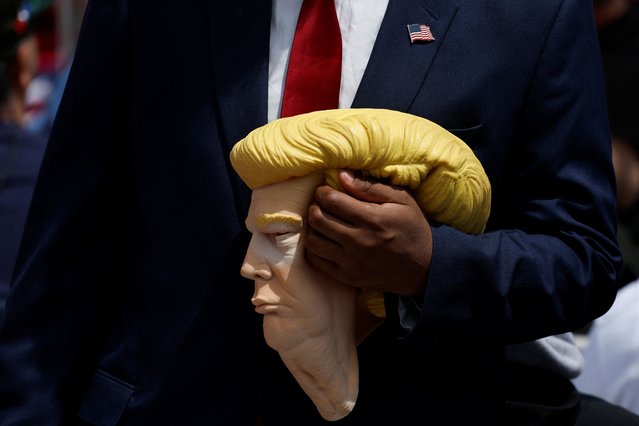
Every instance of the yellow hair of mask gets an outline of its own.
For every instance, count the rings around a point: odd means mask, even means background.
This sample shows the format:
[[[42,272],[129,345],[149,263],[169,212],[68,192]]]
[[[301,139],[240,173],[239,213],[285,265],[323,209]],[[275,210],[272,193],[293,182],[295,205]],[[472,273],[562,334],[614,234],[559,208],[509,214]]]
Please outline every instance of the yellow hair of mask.
[[[477,234],[484,230],[490,212],[491,190],[490,183],[481,164],[472,151],[463,141],[440,126],[426,119],[406,113],[382,109],[340,109],[314,112],[275,120],[251,132],[234,146],[230,155],[232,166],[246,184],[253,189],[313,173],[324,173],[328,184],[336,189],[340,189],[336,174],[341,168],[357,171],[368,177],[408,189],[419,204],[427,218],[446,224],[466,233]],[[377,316],[383,316],[383,297],[378,294],[368,297],[367,305]]]

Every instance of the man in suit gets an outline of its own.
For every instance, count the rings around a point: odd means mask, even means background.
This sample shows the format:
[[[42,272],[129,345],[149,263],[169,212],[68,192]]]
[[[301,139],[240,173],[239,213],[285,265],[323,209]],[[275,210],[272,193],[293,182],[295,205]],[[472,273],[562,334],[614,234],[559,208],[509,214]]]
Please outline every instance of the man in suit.
[[[279,113],[277,53],[287,55],[281,24],[295,25],[296,14],[278,13],[301,2],[242,0],[223,2],[207,0],[165,1],[91,0],[88,5],[76,56],[43,164],[4,321],[0,327],[0,424],[253,425],[311,425],[324,423],[272,351],[265,349],[250,301],[251,284],[238,276],[247,241],[243,225],[249,200],[247,189],[229,167],[228,152],[235,142]],[[494,204],[485,234],[470,237],[442,224],[428,223],[414,208],[392,214],[407,194],[342,175],[346,195],[320,187],[310,216],[309,263],[349,285],[369,283],[386,294],[387,321],[360,345],[360,394],[356,407],[342,424],[471,424],[481,421],[499,425],[506,417],[506,394],[519,377],[540,378],[536,367],[516,367],[505,361],[505,346],[575,329],[603,313],[613,302],[621,260],[615,238],[614,187],[602,80],[590,1],[578,0],[476,2],[472,0],[388,0],[357,10],[358,2],[337,2],[340,24],[369,12],[370,54],[354,61],[361,74],[340,87],[340,107],[388,108],[426,117],[455,133],[472,147],[491,180]],[[343,63],[362,52],[357,24],[344,26],[356,32],[345,45]],[[381,224],[385,232],[413,238],[419,244],[380,244],[379,229],[370,224]],[[428,26],[435,40],[412,43],[406,28],[411,24]],[[358,234],[351,237],[338,224],[347,217]],[[327,237],[348,252],[333,256],[337,245],[318,243]],[[558,413],[567,423],[575,414],[573,408]],[[374,240],[374,256],[361,245]]]

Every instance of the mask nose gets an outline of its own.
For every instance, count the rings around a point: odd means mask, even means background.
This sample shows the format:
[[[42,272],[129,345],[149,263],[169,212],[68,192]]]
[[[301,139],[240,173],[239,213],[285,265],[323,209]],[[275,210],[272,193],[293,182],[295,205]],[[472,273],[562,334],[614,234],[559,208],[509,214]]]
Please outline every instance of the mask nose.
[[[270,269],[267,265],[263,263],[255,265],[249,262],[245,261],[241,268],[240,272],[243,277],[256,281],[259,278],[266,281],[270,280],[272,276]]]
[[[254,248],[253,240],[251,240],[243,263],[240,270],[241,275],[244,277],[255,281],[259,279],[266,281],[270,280],[272,277],[272,271],[268,264],[264,261],[263,257],[257,254]]]

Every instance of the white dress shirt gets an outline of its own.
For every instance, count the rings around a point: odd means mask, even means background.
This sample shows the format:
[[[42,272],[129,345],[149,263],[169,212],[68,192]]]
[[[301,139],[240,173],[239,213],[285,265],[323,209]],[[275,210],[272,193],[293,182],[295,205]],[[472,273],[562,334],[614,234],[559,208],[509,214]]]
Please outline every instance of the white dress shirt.
[[[339,104],[339,108],[350,108],[360,83],[383,19],[389,0],[334,0],[342,38],[342,68]],[[297,19],[303,0],[274,0],[271,23],[270,38],[268,101],[268,122],[279,117],[288,59],[294,36]]]
[[[621,406],[639,415],[639,279],[621,288],[611,309],[603,316],[595,320],[589,333],[589,340],[584,350],[585,366],[582,375],[575,380],[575,385],[580,391],[594,395]]]

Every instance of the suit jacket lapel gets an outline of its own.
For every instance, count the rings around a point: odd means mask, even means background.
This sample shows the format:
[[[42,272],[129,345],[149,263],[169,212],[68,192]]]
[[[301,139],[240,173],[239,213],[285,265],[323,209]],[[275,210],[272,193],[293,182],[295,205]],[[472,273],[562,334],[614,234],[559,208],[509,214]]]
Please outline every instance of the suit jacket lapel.
[[[211,40],[211,48],[215,88],[217,97],[222,148],[226,156],[227,166],[235,197],[236,211],[242,221],[248,210],[251,192],[233,171],[228,160],[228,154],[235,143],[244,137],[251,131],[267,122],[269,38],[271,15],[271,2],[267,0],[232,0],[228,1],[208,0],[210,8]]]
[[[268,61],[271,2],[266,0],[237,0],[225,1],[209,0],[211,19],[211,43],[215,84],[222,128],[227,151],[250,131],[266,123],[267,119]]]
[[[408,111],[418,91],[427,75],[432,62],[458,9],[458,5],[452,0],[390,0],[370,59],[353,103],[353,107],[365,107],[386,108],[401,111]],[[436,40],[432,42],[411,44],[407,28],[407,24],[424,24],[430,27]]]

